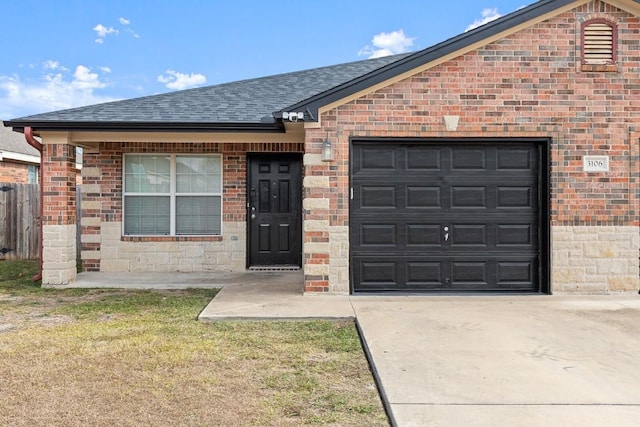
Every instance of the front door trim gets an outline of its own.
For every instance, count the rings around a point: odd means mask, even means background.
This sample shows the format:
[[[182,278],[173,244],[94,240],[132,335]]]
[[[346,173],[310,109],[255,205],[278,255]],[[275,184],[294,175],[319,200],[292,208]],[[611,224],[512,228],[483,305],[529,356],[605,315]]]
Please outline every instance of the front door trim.
[[[258,267],[302,267],[302,156],[297,153],[247,153],[246,210],[247,222],[246,235],[246,245],[247,249],[246,262],[247,268]],[[270,252],[260,245],[265,246],[258,239],[263,239],[268,232],[263,232],[271,225],[276,225],[290,233],[290,237],[286,243],[287,248],[283,251],[279,250],[278,242],[271,242],[275,245]],[[270,164],[272,172],[266,172],[271,184],[264,191],[273,191],[269,196],[270,202],[259,203],[258,184],[261,165],[265,172]],[[269,205],[273,208],[280,205],[280,187],[289,189],[288,200],[289,212],[276,212],[272,209],[261,213],[261,206]],[[264,227],[260,227],[255,221],[266,220]],[[282,186],[289,179],[290,185]],[[278,165],[278,172],[274,171]],[[273,233],[277,233],[274,227]]]

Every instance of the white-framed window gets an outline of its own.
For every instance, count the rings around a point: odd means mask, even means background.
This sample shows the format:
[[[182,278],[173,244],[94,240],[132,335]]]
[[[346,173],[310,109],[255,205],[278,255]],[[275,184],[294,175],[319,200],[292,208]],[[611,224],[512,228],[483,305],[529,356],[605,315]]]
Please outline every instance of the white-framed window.
[[[222,226],[222,160],[220,154],[124,154],[123,199],[123,235],[158,236],[203,235],[220,235]]]

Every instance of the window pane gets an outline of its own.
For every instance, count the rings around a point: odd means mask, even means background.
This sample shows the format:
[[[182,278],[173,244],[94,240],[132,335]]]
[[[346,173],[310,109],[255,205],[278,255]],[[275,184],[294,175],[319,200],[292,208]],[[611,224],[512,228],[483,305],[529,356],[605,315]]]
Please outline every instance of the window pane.
[[[218,196],[178,196],[176,199],[176,233],[181,234],[208,235],[221,233],[221,198]]]
[[[169,193],[170,189],[170,157],[166,156],[125,155],[125,192],[150,193]]]
[[[176,156],[176,191],[179,193],[212,193],[219,194],[221,191],[221,160],[219,156],[206,156],[202,157],[188,156]]]
[[[124,208],[124,231],[125,235],[168,235],[170,232],[170,198],[167,196],[126,196]]]

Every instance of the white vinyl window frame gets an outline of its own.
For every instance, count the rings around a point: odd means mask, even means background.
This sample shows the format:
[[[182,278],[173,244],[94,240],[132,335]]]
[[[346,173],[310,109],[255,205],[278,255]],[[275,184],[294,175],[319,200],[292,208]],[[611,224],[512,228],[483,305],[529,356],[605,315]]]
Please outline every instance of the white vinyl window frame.
[[[221,154],[205,154],[179,153],[175,154],[159,153],[128,153],[123,155],[122,162],[122,228],[121,232],[123,236],[130,237],[160,237],[165,236],[182,237],[197,237],[220,236],[223,234],[223,205],[222,201],[223,181],[223,160]],[[220,210],[219,215],[218,233],[200,234],[188,234],[184,233],[178,234],[176,230],[177,217],[176,212],[177,199],[181,196],[189,196],[196,197],[200,196],[209,197],[218,197]],[[126,233],[126,220],[125,216],[127,199],[128,196],[154,197],[169,197],[169,233]],[[127,156],[144,157],[168,157],[170,166],[169,171],[169,192],[143,192],[127,191],[126,172]],[[177,157],[210,158],[217,158],[219,166],[219,181],[218,186],[219,191],[215,192],[177,192]]]

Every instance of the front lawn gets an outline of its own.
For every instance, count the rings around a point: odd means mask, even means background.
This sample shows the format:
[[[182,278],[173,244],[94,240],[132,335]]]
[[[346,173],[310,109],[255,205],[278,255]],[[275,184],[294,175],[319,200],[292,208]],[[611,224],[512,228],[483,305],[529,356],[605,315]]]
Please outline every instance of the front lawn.
[[[383,426],[388,424],[353,322],[231,322],[201,323],[196,321],[197,315],[216,293],[210,290],[152,291],[94,290],[44,290],[30,280],[37,268],[37,263],[0,261],[0,381],[2,392],[0,403],[0,425],[23,426],[131,426],[148,425],[199,426],[272,426],[322,425],[345,426]]]

